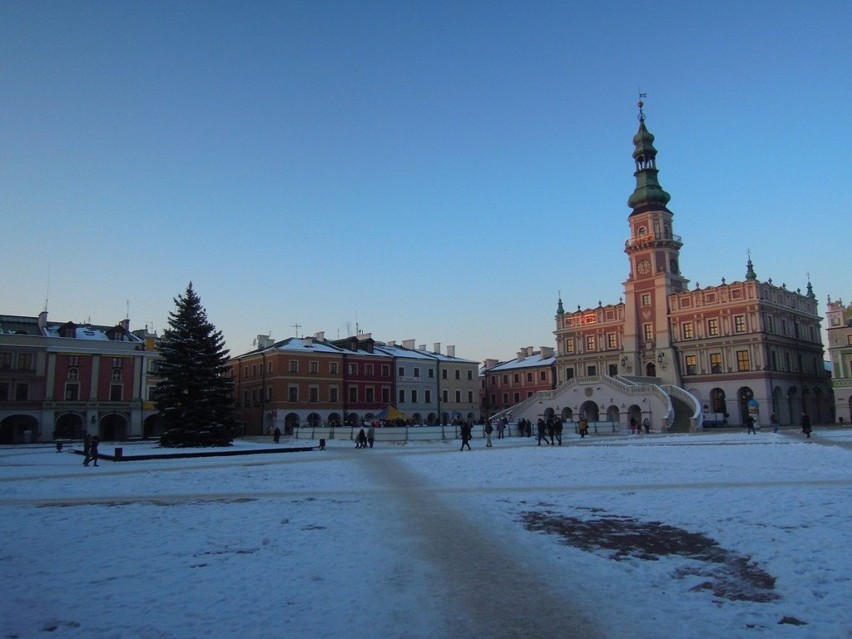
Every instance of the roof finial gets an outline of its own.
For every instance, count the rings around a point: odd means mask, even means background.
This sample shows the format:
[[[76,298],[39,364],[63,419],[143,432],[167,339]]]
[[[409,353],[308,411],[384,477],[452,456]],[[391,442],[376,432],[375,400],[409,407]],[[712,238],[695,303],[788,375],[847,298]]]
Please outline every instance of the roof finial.
[[[639,99],[637,104],[639,111],[638,118],[640,122],[644,122],[645,116],[643,110],[644,105],[643,98],[647,98],[647,93],[641,92],[641,88],[639,88]]]

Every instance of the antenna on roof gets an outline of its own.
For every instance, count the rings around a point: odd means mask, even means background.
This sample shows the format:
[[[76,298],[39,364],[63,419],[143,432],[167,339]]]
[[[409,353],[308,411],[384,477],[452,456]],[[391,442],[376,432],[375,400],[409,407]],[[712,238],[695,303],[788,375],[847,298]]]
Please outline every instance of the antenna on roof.
[[[295,329],[296,335],[296,337],[299,337],[298,332],[299,334],[299,330],[302,326],[301,324],[297,323],[293,324],[290,326]]]
[[[46,295],[44,308],[44,312],[48,312],[48,306],[50,286],[50,276],[51,264],[49,258],[48,263],[47,280],[46,291]]]
[[[126,301],[126,318],[124,319],[129,319],[129,312],[130,302],[128,298]]]

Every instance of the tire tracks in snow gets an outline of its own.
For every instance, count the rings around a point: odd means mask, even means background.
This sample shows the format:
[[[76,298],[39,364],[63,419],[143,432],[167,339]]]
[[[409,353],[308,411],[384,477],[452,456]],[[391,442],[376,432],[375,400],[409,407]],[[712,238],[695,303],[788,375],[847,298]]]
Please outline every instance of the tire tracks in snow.
[[[487,637],[491,639],[509,639],[533,637],[558,637],[592,639],[602,636],[590,619],[581,613],[562,597],[552,595],[547,580],[525,564],[512,547],[468,517],[451,503],[445,490],[422,485],[424,480],[411,473],[392,455],[368,453],[360,458],[378,485],[392,487],[384,498],[395,500],[394,506],[414,539],[419,556],[435,568],[440,582],[431,585],[444,612],[449,638],[460,639]]]

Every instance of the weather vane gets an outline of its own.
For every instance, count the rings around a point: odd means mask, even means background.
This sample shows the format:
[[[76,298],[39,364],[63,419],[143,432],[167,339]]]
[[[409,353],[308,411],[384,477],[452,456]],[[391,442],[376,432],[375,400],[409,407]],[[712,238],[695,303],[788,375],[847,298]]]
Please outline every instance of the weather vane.
[[[638,119],[643,122],[645,118],[643,110],[644,105],[643,98],[647,98],[647,93],[641,92],[641,88],[639,88],[639,98],[638,103],[639,112]]]

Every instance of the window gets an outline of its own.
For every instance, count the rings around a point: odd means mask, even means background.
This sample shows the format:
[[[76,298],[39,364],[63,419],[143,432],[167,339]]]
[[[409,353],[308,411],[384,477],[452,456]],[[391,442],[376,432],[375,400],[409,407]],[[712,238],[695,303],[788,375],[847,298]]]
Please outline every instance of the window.
[[[736,351],[737,367],[738,372],[745,372],[750,370],[750,363],[749,352],[746,350]]]
[[[272,401],[272,388],[271,386],[266,389],[267,390],[266,395],[266,399],[267,403]]]
[[[349,386],[349,401],[352,402],[357,402],[358,400],[358,391],[357,387],[353,386]]]
[[[509,404],[509,397],[507,393],[503,393],[502,398],[502,402],[503,406],[508,406]]]
[[[120,382],[122,378],[122,369],[118,368],[112,370],[111,379],[114,382]]]
[[[399,389],[398,394],[398,400],[399,404],[404,404],[406,395],[404,389]]]
[[[329,365],[329,373],[334,375],[338,374],[338,362],[330,362]]]
[[[380,400],[384,403],[388,403],[390,402],[391,392],[390,388],[384,387],[382,389],[382,400]]]
[[[507,385],[508,383],[508,375],[506,374],[505,373],[502,377],[502,381],[504,385]]]
[[[607,346],[609,349],[613,349],[617,347],[617,338],[616,333],[607,333]]]
[[[592,376],[597,375],[597,367],[595,366],[588,366],[587,371],[587,375]]]
[[[456,390],[455,393],[455,402],[457,403],[461,403],[461,392],[460,390]]]
[[[319,365],[317,361],[310,361],[309,364],[309,373],[316,374],[319,372]]]
[[[533,373],[531,372],[527,372],[526,377],[526,381],[532,383],[533,381]]]
[[[122,401],[123,385],[119,384],[110,384],[110,402],[118,402]]]
[[[651,297],[649,293],[645,293],[641,295],[641,306],[650,306],[651,302]]]
[[[373,387],[369,387],[365,389],[365,401],[369,403],[374,403],[375,399],[374,397],[375,395],[374,389]]]
[[[339,389],[336,387],[330,387],[329,392],[330,403],[337,403],[339,400]]]
[[[18,369],[25,370],[31,370],[33,367],[33,355],[29,353],[18,353]]]
[[[546,381],[547,379],[547,371],[543,370],[539,371],[540,381]]]
[[[448,379],[448,371],[445,369],[444,369],[440,372],[442,373],[441,377],[445,380]]]
[[[686,375],[693,375],[697,374],[697,359],[695,355],[685,355]]]
[[[609,376],[614,377],[618,375],[618,365],[616,364],[609,364]]]
[[[712,318],[707,320],[708,332],[708,336],[719,336],[719,326],[718,319]]]
[[[309,386],[309,403],[317,403],[319,400],[319,388],[316,386]]]
[[[693,325],[690,321],[686,323],[682,324],[682,333],[683,339],[694,339]]]
[[[745,315],[738,315],[734,317],[734,327],[735,333],[746,333]]]
[[[456,370],[455,373],[455,378],[456,380],[460,380],[460,375],[461,371],[460,370]]]
[[[289,360],[289,372],[294,373],[300,372],[299,371],[299,364],[298,360]]]
[[[428,370],[428,376],[431,380],[432,379],[435,377],[434,373],[434,369],[430,368]]]
[[[353,376],[358,374],[358,370],[357,363],[352,363],[351,361],[348,365],[348,374]]]
[[[520,393],[516,392],[513,395],[513,403],[516,404],[520,402]]]
[[[289,386],[288,389],[288,402],[298,402],[298,386]]]
[[[473,380],[473,371],[469,370],[467,372],[467,379],[471,381]]]
[[[411,390],[411,403],[416,404],[418,400],[418,394],[417,390]]]
[[[767,315],[765,319],[766,319],[766,330],[769,334],[774,332],[774,326],[773,317],[769,315]]]
[[[374,365],[372,364],[366,364],[365,367],[365,375],[371,377],[374,375]]]
[[[424,401],[426,404],[430,404],[432,400],[431,395],[431,390],[425,390],[424,392],[425,396]]]
[[[405,371],[403,366],[399,366],[398,369],[398,375],[399,377],[403,377],[405,375]]]
[[[28,397],[28,383],[17,383],[15,390],[15,401],[27,401]]]
[[[12,352],[0,352],[0,369],[10,369],[12,360]]]
[[[381,375],[386,378],[390,376],[389,367],[388,365],[382,365],[381,368]]]
[[[565,343],[565,352],[568,353],[574,353],[575,349],[574,346],[574,342],[572,338],[566,338]]]
[[[65,401],[79,401],[79,384],[75,383],[67,383],[65,386]]]
[[[468,403],[473,403],[473,391],[468,391]]]
[[[717,374],[722,372],[722,362],[720,353],[711,353],[710,356],[710,363],[711,373]]]
[[[79,369],[75,367],[73,367],[68,369],[68,379],[73,381],[79,379]]]
[[[0,401],[9,401],[9,383],[0,383]]]
[[[417,378],[421,377],[420,376],[420,368],[418,367],[414,367],[413,372],[413,376]]]
[[[713,412],[724,415],[726,412],[726,405],[725,394],[723,390],[717,388],[712,390],[710,395]]]
[[[112,358],[112,368],[122,368],[123,366],[123,360],[120,358]]]
[[[595,351],[596,342],[595,341],[595,336],[589,334],[586,338],[586,350],[590,352]]]
[[[79,365],[79,356],[73,355],[75,356],[69,356],[68,359],[68,365],[71,367],[78,367]]]
[[[644,341],[648,342],[653,340],[653,325],[650,323],[644,323],[643,326],[643,331]]]
[[[448,401],[448,392],[447,390],[443,390],[442,393],[442,402],[447,403]],[[492,402],[494,401],[492,395]]]
[[[575,375],[574,374],[574,369],[573,367],[569,367],[565,369],[565,380],[567,381],[573,379]]]
[[[517,373],[516,372],[513,376],[513,383],[516,384],[520,383],[520,375]]]
[[[267,373],[270,373],[270,375],[273,371],[273,363],[272,361],[268,361],[266,365]]]

